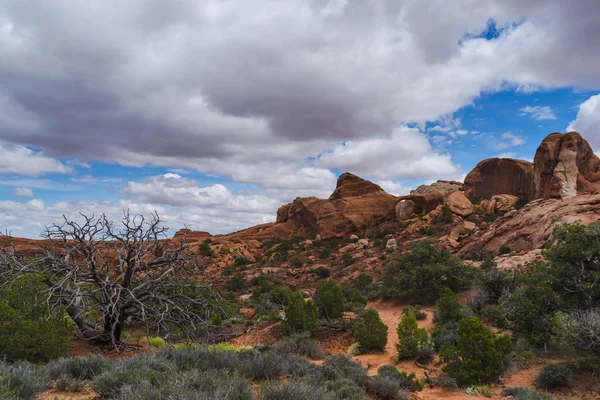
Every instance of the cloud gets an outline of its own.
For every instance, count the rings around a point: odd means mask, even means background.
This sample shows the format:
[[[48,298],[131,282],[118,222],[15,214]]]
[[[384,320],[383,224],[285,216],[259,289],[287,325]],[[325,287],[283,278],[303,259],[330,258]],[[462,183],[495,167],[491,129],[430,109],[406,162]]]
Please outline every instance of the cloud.
[[[387,193],[398,196],[408,195],[413,188],[404,186],[402,183],[388,180],[383,180],[381,181],[376,181],[375,183],[382,187]]]
[[[556,115],[555,115],[550,106],[525,106],[520,109],[521,113],[520,115],[523,116],[530,115],[532,119],[537,121],[544,120],[553,120],[557,119]]]
[[[584,135],[596,153],[600,152],[600,94],[589,97],[586,101],[585,101],[579,105],[578,113],[575,120],[571,121],[566,131],[577,131]]]
[[[25,187],[18,187],[13,190],[13,195],[19,197],[33,197],[34,195],[32,189]]]
[[[41,152],[32,150],[24,146],[16,145],[0,141],[0,174],[7,174],[7,173],[26,176],[36,177],[50,173],[60,173],[64,174],[73,172],[73,170],[59,161],[46,156]]]
[[[496,149],[500,150],[508,148],[513,147],[519,146],[525,144],[525,140],[522,138],[510,132],[506,132],[501,135],[501,137],[502,141],[496,145]]]
[[[424,3],[383,0],[379,2],[296,0],[282,2],[204,1],[179,1],[174,4],[138,0],[101,7],[70,0],[55,2],[32,0],[26,3],[6,1],[0,5],[0,102],[0,137],[10,143],[43,149],[47,156],[139,166],[149,165],[188,169],[229,177],[236,181],[268,185],[276,172],[290,178],[303,169],[315,167],[305,159],[344,142],[360,143],[374,137],[390,138],[400,123],[424,124],[444,117],[473,102],[481,93],[498,91],[509,87],[532,90],[573,85],[585,88],[600,84],[600,57],[595,39],[600,33],[597,4],[592,0],[583,0],[576,8],[562,1],[473,1]],[[500,34],[492,40],[483,38],[492,17]],[[441,166],[451,162],[432,151],[422,159],[432,159]],[[310,180],[316,189],[321,178]],[[352,160],[338,160],[339,164],[352,164]]]
[[[497,155],[494,157],[501,158],[508,158],[515,159],[516,157],[516,153],[514,152],[505,152]]]
[[[376,137],[345,142],[336,146],[319,156],[315,162],[316,165],[327,168],[335,168],[354,173],[360,176],[371,177],[382,180],[388,180],[394,177],[410,178],[445,177],[456,174],[459,168],[452,162],[450,155],[434,152],[426,136],[417,129],[401,126],[395,130],[391,136]]]

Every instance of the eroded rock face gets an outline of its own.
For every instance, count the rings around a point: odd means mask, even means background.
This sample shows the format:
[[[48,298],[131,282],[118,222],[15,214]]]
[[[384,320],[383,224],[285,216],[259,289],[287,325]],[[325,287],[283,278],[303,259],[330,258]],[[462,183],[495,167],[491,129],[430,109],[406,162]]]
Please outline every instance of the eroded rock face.
[[[278,210],[276,224],[271,228],[277,237],[286,237],[293,234],[308,237],[314,237],[319,234],[323,239],[346,236],[352,233],[361,232],[380,223],[395,221],[395,206],[398,200],[395,196],[388,194],[379,186],[349,173],[345,173],[339,177],[336,189],[328,199],[319,199],[315,197],[303,198],[297,198],[292,203],[284,205]]]
[[[479,162],[475,168],[466,176],[464,183],[464,192],[469,198],[488,199],[494,195],[507,194],[519,197],[524,197],[528,200],[535,198],[535,188],[533,171],[534,169],[533,164],[527,161],[502,158],[491,158]]]
[[[534,179],[536,191],[536,198],[560,198],[565,199],[584,193],[589,193],[600,190],[600,160],[593,152],[588,142],[577,132],[569,132],[565,134],[553,133],[546,137],[536,151],[534,162]]]
[[[469,242],[460,250],[459,254],[463,255],[475,252],[482,253],[491,251],[496,252],[503,245],[507,245],[516,252],[527,251],[541,248],[551,237],[555,224],[564,222],[572,223],[578,220],[585,224],[600,221],[600,194],[594,195],[582,195],[561,200],[559,199],[535,200],[524,206],[521,210],[509,212],[495,221],[481,236],[471,236]]]
[[[415,217],[422,212],[426,214],[436,209],[440,205],[444,204],[444,198],[441,192],[436,191],[434,192],[430,192],[423,194],[413,194],[400,197],[395,209],[396,216],[399,221],[404,221]]]

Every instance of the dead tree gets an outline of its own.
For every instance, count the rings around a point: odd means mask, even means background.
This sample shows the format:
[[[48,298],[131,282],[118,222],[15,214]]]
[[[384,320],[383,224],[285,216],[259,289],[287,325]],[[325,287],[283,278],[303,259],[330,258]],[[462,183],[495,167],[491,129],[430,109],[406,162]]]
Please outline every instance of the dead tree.
[[[13,247],[4,248],[0,253],[3,266],[15,276],[34,273],[43,276],[48,288],[49,305],[63,307],[76,325],[82,337],[97,343],[106,344],[119,348],[124,327],[130,321],[139,321],[154,327],[161,333],[167,335],[176,330],[187,338],[191,337],[201,328],[206,328],[212,312],[218,312],[218,298],[210,285],[201,285],[196,278],[198,272],[197,257],[193,254],[185,240],[175,242],[166,238],[167,229],[156,212],[148,220],[141,215],[132,216],[127,211],[118,225],[112,222],[103,214],[99,217],[81,215],[81,222],[70,220],[63,216],[64,222],[47,227],[43,235],[48,244],[38,257],[26,257],[18,254]]]

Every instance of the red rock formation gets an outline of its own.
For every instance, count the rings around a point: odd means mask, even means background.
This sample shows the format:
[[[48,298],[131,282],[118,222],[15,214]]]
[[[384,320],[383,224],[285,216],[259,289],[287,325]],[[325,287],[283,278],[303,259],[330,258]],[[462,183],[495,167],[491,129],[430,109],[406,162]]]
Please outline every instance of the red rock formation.
[[[573,197],[578,194],[595,192],[600,189],[600,160],[593,152],[588,142],[577,132],[569,132],[565,134],[553,133],[546,137],[536,151],[534,162],[534,179],[536,191],[536,198],[566,198]]]
[[[491,158],[479,162],[475,168],[466,176],[464,183],[464,192],[468,197],[480,199],[487,199],[494,195],[501,194],[508,194],[520,197],[524,197],[530,200],[535,198],[535,189],[533,173],[533,164],[529,162],[522,160],[499,158]]]
[[[344,173],[339,177],[336,189],[327,200],[312,197],[295,199],[292,203],[283,206],[278,210],[276,222],[272,229],[276,236],[283,237],[294,235],[313,237],[320,233],[322,239],[346,236],[352,233],[363,233],[365,229],[375,226],[380,223],[395,221],[395,215],[394,208],[398,200],[395,196],[388,194],[379,186],[349,173]]]
[[[444,197],[442,193],[438,191],[434,191],[421,194],[413,194],[400,197],[398,202],[395,208],[396,216],[399,221],[404,221],[415,217],[419,214],[424,213],[426,214],[436,209],[436,208],[444,203]]]
[[[563,222],[571,223],[578,220],[585,224],[600,221],[600,194],[594,195],[581,195],[563,200],[557,199],[550,199],[546,200],[540,199],[532,201],[520,210],[513,210],[498,219],[480,236],[471,237],[467,244],[460,250],[459,254],[463,255],[475,252],[496,252],[503,245],[507,245],[513,250],[518,252],[541,248],[551,236],[555,224]]]

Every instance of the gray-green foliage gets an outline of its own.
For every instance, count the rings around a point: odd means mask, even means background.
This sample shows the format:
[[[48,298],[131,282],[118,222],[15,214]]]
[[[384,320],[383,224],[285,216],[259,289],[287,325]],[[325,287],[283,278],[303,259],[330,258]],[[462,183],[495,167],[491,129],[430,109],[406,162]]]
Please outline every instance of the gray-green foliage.
[[[23,400],[27,400],[32,399],[46,388],[49,382],[49,378],[43,369],[28,362],[25,361],[12,364],[4,362],[0,362],[0,398],[8,400],[16,399]]]

